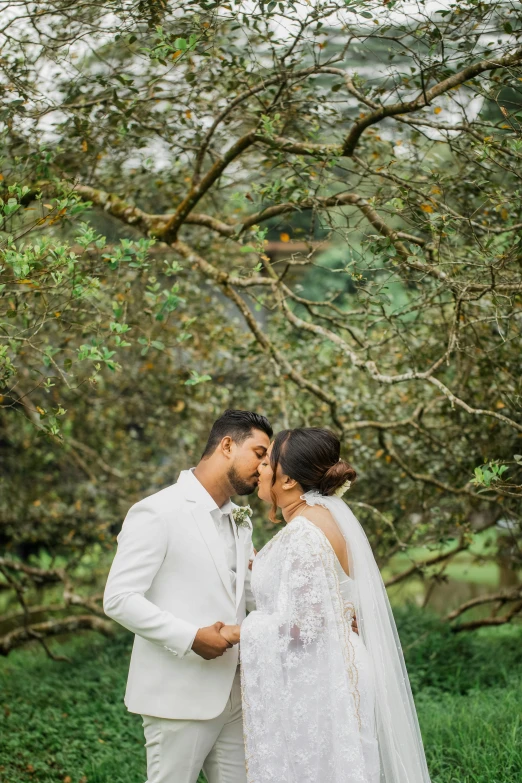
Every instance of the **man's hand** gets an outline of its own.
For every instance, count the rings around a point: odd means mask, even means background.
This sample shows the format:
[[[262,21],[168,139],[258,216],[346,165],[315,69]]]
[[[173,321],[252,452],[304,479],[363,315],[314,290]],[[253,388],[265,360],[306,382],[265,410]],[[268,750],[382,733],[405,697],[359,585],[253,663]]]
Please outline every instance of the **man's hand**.
[[[204,627],[199,629],[192,645],[192,650],[201,657],[207,660],[211,660],[223,655],[226,650],[233,646],[228,642],[226,638],[220,634],[220,629],[224,627],[224,623],[220,622],[216,622],[213,626]]]
[[[220,634],[232,645],[239,643],[240,639],[240,625],[223,625],[220,630]]]

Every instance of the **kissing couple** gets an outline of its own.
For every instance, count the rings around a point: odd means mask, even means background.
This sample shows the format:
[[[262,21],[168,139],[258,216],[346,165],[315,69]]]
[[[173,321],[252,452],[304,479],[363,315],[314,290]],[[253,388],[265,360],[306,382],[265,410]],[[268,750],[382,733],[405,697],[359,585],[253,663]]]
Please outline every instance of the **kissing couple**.
[[[198,466],[181,472],[176,483],[134,504],[125,518],[104,594],[104,612],[135,635],[125,699],[128,710],[143,716],[148,783],[196,783],[201,769],[211,783],[430,783],[423,745],[403,655],[385,588],[364,530],[341,497],[356,477],[355,470],[340,457],[340,441],[330,430],[312,427],[280,431],[275,437],[267,418],[252,411],[228,410],[214,423]],[[234,505],[231,495],[249,496],[257,488],[259,498],[271,505],[270,520],[280,508],[285,525],[258,554],[254,553],[249,507]]]

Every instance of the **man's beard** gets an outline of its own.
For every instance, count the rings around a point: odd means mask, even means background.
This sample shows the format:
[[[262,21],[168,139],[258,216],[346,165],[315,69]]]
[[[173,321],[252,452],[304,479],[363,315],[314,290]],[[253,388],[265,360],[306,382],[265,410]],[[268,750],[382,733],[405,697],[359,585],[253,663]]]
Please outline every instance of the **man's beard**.
[[[253,481],[248,482],[239,476],[234,466],[232,466],[227,473],[227,477],[233,489],[233,493],[241,496],[253,493],[257,486],[257,481]]]

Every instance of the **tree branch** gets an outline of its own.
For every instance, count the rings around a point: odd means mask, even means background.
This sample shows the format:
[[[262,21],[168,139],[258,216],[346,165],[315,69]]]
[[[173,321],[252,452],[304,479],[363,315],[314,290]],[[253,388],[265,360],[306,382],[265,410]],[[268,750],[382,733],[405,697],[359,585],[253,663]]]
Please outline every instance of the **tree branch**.
[[[403,114],[411,113],[428,105],[438,96],[486,71],[501,67],[508,67],[522,62],[522,47],[513,53],[496,59],[485,59],[471,65],[457,73],[440,82],[411,101],[383,106],[358,120],[353,125],[344,142],[342,151],[344,156],[351,157],[363,132],[369,127],[379,122],[383,119]]]
[[[166,224],[161,228],[160,235],[164,241],[171,242],[176,240],[178,231],[186,217],[233,160],[237,158],[242,152],[254,143],[255,131],[251,131],[240,138],[230,147],[224,155],[217,160],[197,185],[193,185],[185,198],[180,204],[173,215],[169,218]]]
[[[491,616],[489,617],[461,623],[451,627],[451,629],[455,634],[463,631],[475,630],[482,627],[499,626],[510,622],[522,612],[522,601],[518,601],[505,615],[499,616]]]
[[[21,573],[29,577],[36,584],[45,584],[65,581],[65,572],[59,569],[42,569],[37,567],[29,566],[23,563],[5,558],[0,557],[0,567],[17,573]]]
[[[450,621],[454,620],[462,614],[470,609],[483,604],[497,602],[504,603],[513,601],[522,598],[522,585],[513,589],[499,591],[495,593],[487,594],[475,597],[465,602],[445,616],[445,620]]]
[[[433,384],[448,398],[452,405],[456,404],[470,414],[488,416],[504,422],[514,429],[522,432],[522,425],[512,419],[490,410],[473,408],[459,398],[444,384],[431,374],[440,363],[440,359],[424,372],[408,372],[392,376],[383,374],[378,371],[376,364],[373,360],[366,360],[358,356],[341,337],[325,327],[305,321],[294,314],[284,300],[280,296],[280,304],[288,319],[296,328],[305,330],[329,340],[340,348],[350,361],[353,366],[364,370],[376,381],[383,384],[390,384],[402,383],[406,381],[421,380]]]
[[[291,73],[286,72],[280,73],[261,82],[245,90],[235,97],[218,115],[205,135],[201,144],[196,158],[193,181],[193,185],[197,185],[200,177],[200,173],[204,158],[212,137],[218,127],[234,108],[244,101],[260,92],[264,91],[268,87],[282,82],[298,80],[305,78],[306,76],[316,74],[320,72],[333,72],[337,69],[322,68],[324,67],[318,65]]]
[[[39,641],[54,636],[84,630],[94,630],[106,636],[113,635],[113,626],[108,622],[98,617],[87,615],[76,615],[61,619],[51,620],[15,629],[0,638],[0,655],[6,656],[14,649],[34,640]]]
[[[414,563],[408,568],[392,577],[386,581],[385,586],[389,587],[406,579],[416,573],[422,573],[425,569],[451,558],[458,553],[468,548],[471,542],[461,535],[458,545],[450,551],[446,553],[440,553],[430,558]]]
[[[426,240],[389,227],[367,200],[355,193],[347,193],[323,198],[307,199],[297,203],[288,202],[267,208],[233,224],[224,223],[208,215],[197,213],[187,214],[183,220],[185,224],[202,225],[226,237],[239,237],[244,230],[262,221],[281,214],[297,211],[347,205],[352,205],[358,208],[377,231],[392,241],[401,259],[400,264],[444,283],[453,288],[464,287],[473,292],[484,292],[488,291],[511,292],[522,290],[522,283],[494,283],[489,285],[476,283],[472,281],[460,281],[452,279],[443,271],[434,266],[415,260],[401,240],[409,241],[421,246],[426,244]],[[145,234],[159,236],[165,241],[168,234],[167,227],[176,215],[165,215],[149,214],[104,191],[82,185],[75,185],[73,190],[126,224],[140,228]],[[239,287],[265,286],[269,284],[266,277],[258,277],[230,280],[230,284]]]
[[[300,373],[295,370],[287,359],[276,348],[263,332],[246,304],[232,286],[232,281],[227,274],[216,269],[204,259],[193,251],[188,245],[179,240],[171,246],[184,257],[190,259],[197,264],[206,277],[210,277],[220,284],[225,295],[234,302],[242,314],[248,326],[263,349],[272,356],[278,364],[300,388],[305,388],[330,406],[333,418],[342,430],[342,426],[336,416],[337,398],[329,394],[319,386],[309,381]]]

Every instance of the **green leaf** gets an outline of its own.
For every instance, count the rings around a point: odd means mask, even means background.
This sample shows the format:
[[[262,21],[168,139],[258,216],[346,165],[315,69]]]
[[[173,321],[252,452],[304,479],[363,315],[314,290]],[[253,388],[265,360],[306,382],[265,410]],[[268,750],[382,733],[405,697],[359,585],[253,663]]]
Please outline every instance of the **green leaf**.
[[[187,386],[195,385],[211,380],[211,375],[201,375],[192,369],[191,374],[192,377],[188,380],[183,384]]]

